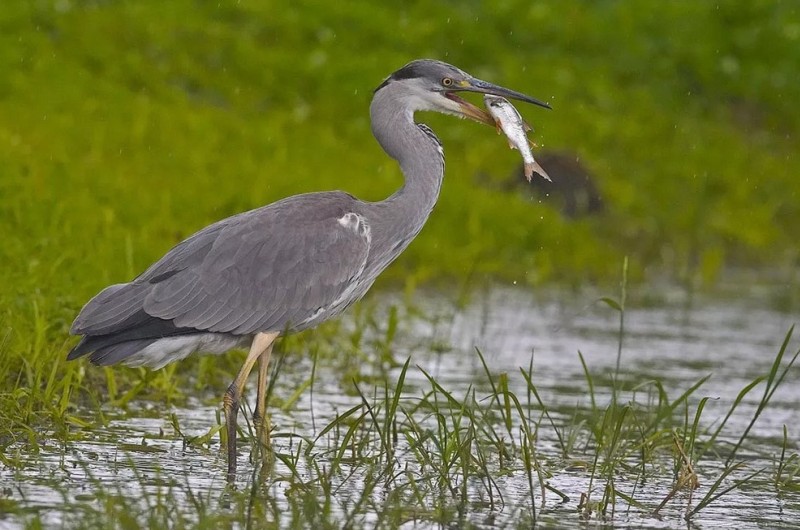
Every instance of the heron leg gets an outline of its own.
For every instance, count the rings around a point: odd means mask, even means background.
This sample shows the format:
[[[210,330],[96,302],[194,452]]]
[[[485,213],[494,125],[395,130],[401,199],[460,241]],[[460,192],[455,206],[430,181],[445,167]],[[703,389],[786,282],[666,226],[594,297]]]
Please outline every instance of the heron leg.
[[[256,361],[272,344],[277,337],[279,333],[257,333],[254,338],[248,354],[242,367],[234,380],[228,388],[223,399],[223,407],[226,419],[228,459],[228,471],[227,478],[230,483],[235,480],[236,468],[236,459],[237,417],[240,399],[247,379]]]
[[[259,357],[259,363],[258,382],[256,406],[254,413],[254,421],[256,428],[261,451],[266,450],[270,443],[270,425],[268,416],[266,415],[267,395],[266,391],[268,380],[269,371],[268,370],[272,349],[274,342],[270,344]]]

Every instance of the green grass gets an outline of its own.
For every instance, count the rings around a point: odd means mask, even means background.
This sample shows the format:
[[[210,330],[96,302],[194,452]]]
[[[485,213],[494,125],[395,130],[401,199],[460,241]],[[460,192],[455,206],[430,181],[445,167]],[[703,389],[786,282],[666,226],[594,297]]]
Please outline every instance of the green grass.
[[[73,501],[65,526],[134,528],[143,526],[212,528],[233,521],[251,528],[293,527],[338,528],[394,528],[408,522],[478,528],[488,524],[511,529],[556,523],[636,524],[658,516],[680,527],[676,519],[705,521],[703,512],[731,496],[746,504],[748,491],[776,490],[790,506],[797,490],[798,461],[785,431],[783,441],[767,446],[749,438],[749,427],[741,434],[725,427],[732,415],[744,418],[738,407],[749,392],[764,382],[764,393],[750,421],[751,428],[800,355],[787,350],[793,332],[789,330],[769,370],[744,388],[721,423],[704,417],[703,378],[673,397],[658,382],[631,388],[587,369],[586,388],[574,392],[591,394],[581,405],[553,406],[542,400],[532,364],[516,373],[493,373],[478,350],[484,373],[467,388],[454,392],[409,360],[376,385],[353,383],[357,391],[353,406],[338,413],[314,433],[273,432],[276,449],[272,463],[250,462],[251,476],[239,480],[240,489],[225,489],[220,476],[218,485],[195,484],[186,461],[201,467],[214,463],[218,445],[210,435],[188,438],[182,434],[179,417],[171,418],[175,434],[189,450],[174,463],[158,443],[163,433],[135,444],[117,443],[112,471],[92,463],[92,455],[64,454],[71,476],[79,466],[81,493],[62,487],[57,470],[51,487]],[[35,528],[47,520],[47,512],[24,513],[19,502],[8,500],[5,508]],[[27,456],[9,453],[4,465],[19,468],[19,480],[25,480]],[[743,442],[750,446],[761,444],[762,458],[736,456]],[[256,455],[256,438],[251,425],[242,425],[251,448]],[[616,397],[602,405],[595,389]],[[144,493],[132,495],[131,483],[138,484]],[[80,440],[71,435],[64,447],[72,447]],[[109,480],[109,474],[131,477],[126,480]],[[416,372],[413,385],[407,384],[410,372]]]

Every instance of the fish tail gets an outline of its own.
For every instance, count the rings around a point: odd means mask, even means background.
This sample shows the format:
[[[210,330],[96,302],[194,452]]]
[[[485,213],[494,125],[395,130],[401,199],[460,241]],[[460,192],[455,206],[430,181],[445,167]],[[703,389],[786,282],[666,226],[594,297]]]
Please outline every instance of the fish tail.
[[[524,173],[526,178],[528,182],[531,182],[534,169],[532,168],[535,163],[525,163],[524,166]]]
[[[524,168],[526,177],[529,182],[531,181],[532,175],[535,171],[537,173],[546,180],[552,182],[551,178],[549,176],[543,168],[534,160],[533,161],[525,163]]]

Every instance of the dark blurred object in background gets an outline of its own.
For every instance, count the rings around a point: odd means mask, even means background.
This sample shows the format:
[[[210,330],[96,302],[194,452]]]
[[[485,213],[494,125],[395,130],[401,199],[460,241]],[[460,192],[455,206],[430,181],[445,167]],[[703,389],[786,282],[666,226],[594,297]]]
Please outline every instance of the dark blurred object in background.
[[[498,180],[498,176],[480,172],[475,177],[476,182],[484,186],[502,190],[520,192],[534,201],[548,203],[558,208],[565,218],[572,219],[601,213],[605,210],[604,202],[591,172],[581,163],[578,154],[564,150],[562,151],[542,151],[534,153],[536,160],[550,175],[552,183],[535,174],[530,184],[526,179],[523,164],[519,164],[508,178]]]
[[[515,171],[514,182],[525,189],[529,189],[536,198],[557,204],[566,218],[573,218],[601,213],[604,209],[604,204],[594,178],[590,172],[580,161],[576,153],[568,151],[546,151],[535,154],[536,159],[551,177],[552,182],[539,178],[534,177],[530,183],[527,182],[522,164]]]

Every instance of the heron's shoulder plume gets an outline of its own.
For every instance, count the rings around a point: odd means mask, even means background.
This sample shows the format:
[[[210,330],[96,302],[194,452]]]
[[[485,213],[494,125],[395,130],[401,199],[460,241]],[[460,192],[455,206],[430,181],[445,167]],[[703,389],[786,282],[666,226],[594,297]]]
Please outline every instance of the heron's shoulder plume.
[[[442,144],[440,140],[431,128],[424,124],[418,123],[420,124],[416,124],[419,129],[430,139],[435,143],[438,149],[440,156],[444,157],[443,156],[443,148]]]

